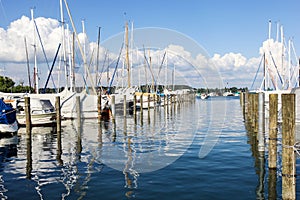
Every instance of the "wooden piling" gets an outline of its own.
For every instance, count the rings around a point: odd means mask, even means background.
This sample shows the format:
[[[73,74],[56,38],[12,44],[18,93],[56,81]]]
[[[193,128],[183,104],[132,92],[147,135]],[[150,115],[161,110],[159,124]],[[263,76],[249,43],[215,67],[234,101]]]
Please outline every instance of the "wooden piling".
[[[80,96],[76,96],[76,106],[77,118],[79,128],[81,125],[81,107],[80,103],[81,105],[80,100]]]
[[[264,107],[264,93],[262,92],[261,91],[258,95],[258,118],[257,122],[258,130],[257,138],[258,142],[258,151],[265,151],[265,133],[264,122],[265,118]]]
[[[123,116],[126,117],[126,112],[127,114],[126,109],[127,111],[126,104],[126,95],[124,95],[123,100]]]
[[[56,96],[55,108],[56,110],[56,118],[57,132],[61,132],[61,116],[60,101],[60,96]]]
[[[258,131],[258,118],[259,114],[258,113],[258,107],[259,95],[260,94],[257,93],[253,94],[253,119],[254,119],[253,123],[254,129],[254,133],[256,133],[257,135]]]
[[[148,94],[148,112],[150,112],[150,98],[151,100],[150,94]]]
[[[245,93],[245,101],[244,105],[245,109],[245,119],[247,117],[249,109],[248,110],[249,100],[249,93]]]
[[[295,165],[295,155],[293,147],[295,143],[295,94],[282,94],[281,98],[282,102],[282,159],[282,199],[296,199],[295,190],[296,190],[295,183],[296,168]]]
[[[134,94],[133,105],[133,114],[135,118],[136,116],[136,94]]]
[[[140,96],[140,113],[142,117],[143,115],[143,92]]]
[[[98,121],[100,124],[101,118],[101,112],[102,112],[101,108],[102,104],[101,106],[102,102],[102,98],[101,91],[99,95],[98,94],[98,98],[97,101],[98,99],[97,103],[98,117]]]
[[[242,91],[240,94],[240,105],[243,106],[244,98],[244,93]]]
[[[29,132],[31,129],[32,124],[31,123],[31,117],[30,102],[30,97],[26,97],[24,98],[25,100],[25,107],[26,123],[26,132]]]
[[[247,123],[249,124],[249,128],[252,130],[253,114],[252,115],[253,111],[253,95],[250,93],[248,93],[248,97],[247,110]]]
[[[276,169],[277,167],[277,131],[278,111],[278,94],[270,94],[269,97],[269,158],[268,156],[269,162],[269,168],[272,169]]]
[[[114,121],[116,112],[115,105],[115,97],[113,94],[111,97],[111,106],[112,118]]]

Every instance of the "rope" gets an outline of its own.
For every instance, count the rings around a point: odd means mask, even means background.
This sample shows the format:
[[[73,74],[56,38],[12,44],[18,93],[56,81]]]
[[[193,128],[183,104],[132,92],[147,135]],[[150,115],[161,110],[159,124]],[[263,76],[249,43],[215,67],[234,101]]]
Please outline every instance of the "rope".
[[[3,112],[1,115],[1,117],[7,114],[9,114],[17,111],[15,110],[17,109],[14,109],[8,112]]]

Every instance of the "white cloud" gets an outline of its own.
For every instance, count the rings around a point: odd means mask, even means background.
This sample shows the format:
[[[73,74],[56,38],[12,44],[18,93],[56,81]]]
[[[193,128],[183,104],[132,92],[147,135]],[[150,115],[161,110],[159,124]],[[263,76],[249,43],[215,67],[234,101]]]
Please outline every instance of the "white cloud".
[[[132,78],[137,78],[138,74],[137,65],[142,69],[139,73],[143,72],[145,67],[145,61],[144,54],[146,54],[147,60],[151,57],[151,63],[155,77],[158,77],[159,68],[162,62],[164,53],[167,52],[167,58],[165,58],[163,65],[168,64],[167,77],[171,81],[172,71],[175,66],[178,81],[181,77],[183,82],[196,83],[198,87],[205,87],[204,82],[211,87],[216,87],[220,86],[220,78],[226,83],[230,81],[230,85],[241,86],[250,86],[257,70],[261,58],[247,58],[240,53],[236,53],[230,52],[223,55],[215,54],[210,58],[206,55],[192,53],[187,49],[181,45],[175,44],[170,44],[162,49],[145,49],[134,50],[130,57],[135,73]],[[10,75],[18,80],[16,74],[20,74],[19,80],[24,79],[26,84],[25,74],[27,73],[26,58],[24,42],[24,36],[27,40],[31,68],[33,65],[33,25],[30,19],[23,15],[21,18],[11,23],[7,30],[0,28],[0,44],[2,48],[0,50],[0,63],[5,63],[6,71],[5,75]],[[36,21],[45,49],[48,59],[50,65],[60,42],[61,42],[61,30],[59,21],[54,19],[39,17]],[[88,37],[80,32],[78,36],[83,48],[84,39],[86,42],[87,63],[93,73],[96,64],[97,48],[97,43],[88,41]],[[119,52],[110,52],[100,45],[99,52],[99,68],[105,70],[108,65],[106,57],[106,63],[103,63],[108,52],[110,67],[110,75],[113,72]],[[41,77],[41,81],[45,80],[48,71],[38,38],[37,39],[37,47]],[[271,45],[274,56],[278,57],[281,53],[275,52],[279,45],[273,41],[265,41],[260,50],[260,55],[267,51]],[[78,48],[76,48],[76,67],[82,67],[76,72],[84,73],[82,61]],[[125,51],[123,50],[119,66],[122,66],[125,59]],[[161,70],[159,78],[161,81],[165,79],[165,70]],[[57,65],[59,65],[59,58],[54,69],[54,74],[58,74]],[[70,38],[65,44],[72,43]],[[66,35],[72,35],[66,31]],[[77,77],[83,77],[79,73]],[[19,63],[15,66],[13,63]]]

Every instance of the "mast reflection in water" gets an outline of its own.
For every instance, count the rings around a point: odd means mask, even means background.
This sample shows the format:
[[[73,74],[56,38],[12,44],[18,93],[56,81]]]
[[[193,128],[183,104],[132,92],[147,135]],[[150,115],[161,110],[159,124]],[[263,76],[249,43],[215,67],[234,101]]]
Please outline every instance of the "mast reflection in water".
[[[230,199],[236,197],[240,199],[249,199],[275,197],[280,198],[281,189],[279,173],[270,173],[265,169],[266,165],[265,156],[258,153],[257,148],[251,138],[251,133],[246,130],[243,121],[243,114],[239,104],[239,99],[232,97],[217,97],[205,100],[198,100],[193,103],[172,106],[167,109],[163,107],[144,112],[142,117],[138,111],[136,118],[129,114],[126,119],[120,113],[113,122],[111,119],[98,123],[97,119],[62,121],[62,131],[60,136],[51,128],[33,128],[30,141],[26,135],[26,131],[21,129],[18,134],[8,138],[1,138],[0,173],[0,199],[124,199],[128,198],[149,199]],[[209,140],[214,140],[215,144],[209,154],[203,158],[199,159],[199,149]],[[220,109],[211,109],[226,106],[226,117],[216,117],[211,121],[212,111],[214,116],[218,116]],[[209,130],[215,131],[218,137],[206,137]],[[299,197],[300,187],[297,183],[297,197]],[[223,130],[219,134],[216,130]]]

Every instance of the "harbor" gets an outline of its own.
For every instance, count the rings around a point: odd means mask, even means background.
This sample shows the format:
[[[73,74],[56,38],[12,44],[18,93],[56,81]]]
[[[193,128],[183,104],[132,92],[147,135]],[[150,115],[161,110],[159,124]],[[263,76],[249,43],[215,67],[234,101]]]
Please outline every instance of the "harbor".
[[[198,100],[170,106],[169,111],[163,107],[144,112],[143,118],[138,110],[136,119],[130,114],[125,119],[122,112],[116,115],[115,120],[103,121],[99,122],[94,119],[72,120],[62,121],[62,127],[60,135],[53,127],[33,127],[30,138],[25,128],[21,128],[13,137],[1,138],[1,198],[15,199],[22,195],[26,199],[72,199],[87,199],[96,198],[100,196],[106,199],[127,198],[144,199],[162,198],[167,199],[190,199],[197,196],[201,199],[227,199],[235,195],[240,195],[239,199],[282,199],[282,172],[281,155],[282,147],[278,145],[278,153],[277,170],[268,170],[268,150],[267,143],[263,151],[259,150],[259,146],[253,131],[244,121],[243,110],[238,97],[212,97],[206,100]],[[204,157],[199,157],[201,148],[213,145],[210,152]],[[299,156],[296,156],[295,169],[299,174]],[[213,127],[208,126],[212,116],[222,116],[214,119]],[[295,189],[297,198],[300,190],[299,184],[295,184]],[[219,105],[226,107],[226,111],[218,109]],[[299,141],[299,131],[296,131],[296,141]],[[277,136],[281,140],[280,127]],[[295,176],[295,182],[299,181],[299,176]],[[269,141],[266,135],[265,142]]]
[[[297,9],[298,2],[279,3],[275,2],[217,2],[192,0],[187,2],[146,1],[141,4],[131,1],[73,1],[67,0],[45,1],[23,1],[19,2],[0,0],[0,134],[0,199],[106,199],[140,199],[147,200],[158,199],[173,200],[208,199],[271,200],[275,199],[292,200],[300,199],[300,59],[297,53],[299,30],[295,25],[299,16]]]

